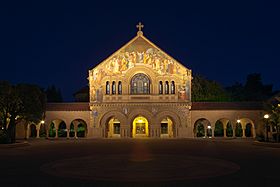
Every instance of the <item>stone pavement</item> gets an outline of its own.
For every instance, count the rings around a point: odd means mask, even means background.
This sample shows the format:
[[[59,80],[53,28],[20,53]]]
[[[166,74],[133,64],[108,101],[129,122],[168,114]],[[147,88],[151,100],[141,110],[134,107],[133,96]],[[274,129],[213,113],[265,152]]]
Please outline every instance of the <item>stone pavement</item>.
[[[280,165],[280,149],[254,145],[253,141],[232,140],[190,139],[172,139],[168,140],[146,139],[130,139],[124,140],[110,139],[93,139],[91,140],[28,140],[29,146],[18,146],[11,148],[1,148],[0,151],[1,166],[0,173],[1,186],[129,186],[222,186],[265,186],[274,185],[278,186],[280,183],[279,171]]]

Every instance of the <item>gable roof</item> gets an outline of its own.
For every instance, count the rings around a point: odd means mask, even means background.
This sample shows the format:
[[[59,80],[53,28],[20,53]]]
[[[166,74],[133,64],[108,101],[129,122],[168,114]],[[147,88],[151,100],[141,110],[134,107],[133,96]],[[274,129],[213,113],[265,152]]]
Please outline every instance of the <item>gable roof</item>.
[[[142,52],[150,49],[154,49],[161,53],[162,54],[168,59],[170,59],[174,61],[184,68],[190,70],[187,68],[178,61],[161,49],[156,45],[144,36],[142,31],[141,31],[137,33],[137,36],[136,36],[123,46],[118,50],[104,60],[93,68],[91,68],[91,70],[96,68],[109,61],[119,54],[119,53],[124,52],[131,51],[129,52],[136,51]]]

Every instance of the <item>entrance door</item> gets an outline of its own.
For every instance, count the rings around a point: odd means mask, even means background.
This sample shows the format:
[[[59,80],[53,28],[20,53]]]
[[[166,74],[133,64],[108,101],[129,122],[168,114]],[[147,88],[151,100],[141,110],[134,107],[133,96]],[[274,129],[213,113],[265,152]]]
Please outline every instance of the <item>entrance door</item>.
[[[141,116],[136,117],[133,121],[132,128],[132,136],[133,138],[137,137],[141,138],[139,137],[147,137],[149,136],[148,121],[145,117]]]

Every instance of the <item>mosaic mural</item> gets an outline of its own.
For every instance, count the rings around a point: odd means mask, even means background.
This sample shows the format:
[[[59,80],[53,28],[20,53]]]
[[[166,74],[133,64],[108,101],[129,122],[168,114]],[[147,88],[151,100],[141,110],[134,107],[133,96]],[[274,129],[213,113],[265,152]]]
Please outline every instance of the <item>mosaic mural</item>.
[[[136,51],[128,52],[129,51],[122,52],[112,57],[106,62],[100,65],[94,69],[92,73],[94,82],[96,80],[96,84],[100,84],[103,77],[112,75],[125,73],[128,69],[132,68],[137,64],[144,64],[150,67],[156,71],[159,75],[170,74],[182,75],[187,73],[185,68],[181,65],[175,62],[171,58],[167,58],[164,54],[157,50],[153,48],[149,48],[144,52],[140,52]]]
[[[142,65],[147,67],[153,69],[158,75],[165,76],[171,75],[179,77],[180,79],[190,79],[190,71],[186,68],[158,49],[154,47],[141,37],[139,37],[120,51],[113,55],[93,69],[90,72],[93,84],[91,84],[92,92],[91,96],[93,100],[97,99],[98,101],[99,92],[101,92],[101,85],[103,84],[102,79],[107,76],[111,76],[114,75],[118,76],[126,73],[130,69],[136,66]],[[178,92],[181,99],[188,100],[190,97],[190,92],[188,82],[188,80],[185,80],[183,84],[177,87]]]

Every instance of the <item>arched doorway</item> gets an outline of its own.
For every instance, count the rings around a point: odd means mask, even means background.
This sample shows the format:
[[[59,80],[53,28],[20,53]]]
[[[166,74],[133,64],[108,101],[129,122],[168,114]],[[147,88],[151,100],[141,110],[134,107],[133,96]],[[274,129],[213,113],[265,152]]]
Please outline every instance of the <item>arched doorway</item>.
[[[136,117],[133,121],[132,126],[132,137],[135,138],[140,137],[138,138],[143,137],[147,137],[149,136],[149,132],[148,121],[145,117],[141,116]]]
[[[226,126],[226,136],[228,137],[232,137],[233,135],[233,128],[230,121],[229,121]]]
[[[42,137],[46,137],[46,125],[47,124],[43,123],[40,125],[39,136]]]
[[[160,136],[163,138],[169,138],[174,137],[174,128],[173,121],[168,117],[164,118],[161,122],[161,128],[160,132],[161,132]]]
[[[49,127],[49,137],[55,137],[56,135],[56,129],[54,123],[55,122],[52,122]]]
[[[242,130],[242,126],[240,122],[237,122],[236,125],[235,133],[236,137],[242,137],[243,133]]]
[[[247,123],[245,127],[245,136],[248,137],[253,137],[252,129],[253,127],[251,123]]]
[[[74,137],[75,136],[75,132],[74,125],[73,123],[70,124],[69,137]]]
[[[63,121],[62,120],[58,126],[58,137],[67,137],[67,132],[66,123]]]
[[[69,136],[70,137],[78,138],[85,137],[87,136],[88,129],[87,131],[87,123],[82,119],[75,119],[70,123]]]
[[[224,131],[223,124],[221,120],[219,120],[215,123],[214,136],[217,137],[223,137],[224,135]]]
[[[37,133],[36,126],[35,124],[31,124],[30,127],[30,133],[29,137],[33,138],[37,137]]]
[[[197,120],[194,125],[194,136],[197,137],[211,137],[212,133],[211,125],[210,121],[204,118],[201,118]]]
[[[109,138],[119,138],[121,136],[120,133],[120,123],[119,119],[118,119],[114,117],[111,117],[106,126],[107,136]]]

